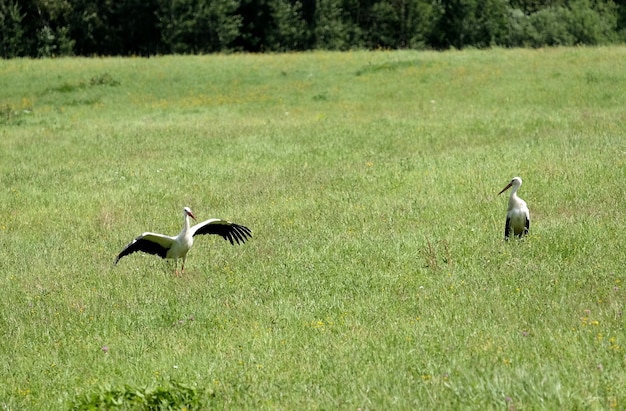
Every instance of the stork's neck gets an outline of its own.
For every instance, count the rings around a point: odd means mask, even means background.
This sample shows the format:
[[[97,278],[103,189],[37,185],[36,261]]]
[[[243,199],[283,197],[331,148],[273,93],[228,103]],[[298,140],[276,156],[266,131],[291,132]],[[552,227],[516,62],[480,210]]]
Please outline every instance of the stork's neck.
[[[512,189],[509,200],[509,209],[515,206],[519,203],[521,199],[518,197],[517,192],[520,187],[521,186],[513,186]]]
[[[184,214],[184,218],[183,227],[181,233],[185,233],[189,231],[190,226],[190,222],[189,220],[190,216],[186,213]]]

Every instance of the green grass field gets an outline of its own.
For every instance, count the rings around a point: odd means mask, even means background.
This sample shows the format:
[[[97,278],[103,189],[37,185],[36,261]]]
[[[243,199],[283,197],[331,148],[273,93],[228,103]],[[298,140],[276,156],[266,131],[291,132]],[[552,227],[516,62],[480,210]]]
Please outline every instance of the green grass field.
[[[0,61],[0,382],[0,410],[101,409],[138,409],[150,399],[162,409],[330,409],[597,410],[626,408],[626,247],[626,47],[525,50],[453,51],[441,53],[408,51],[139,58],[112,58]],[[114,257],[132,238],[146,230],[176,235],[182,226],[182,206],[191,206],[200,221],[219,216],[252,228],[252,241],[236,248],[216,236],[199,238],[188,256],[185,276],[175,278],[168,262],[146,254],[132,254],[113,266]],[[495,196],[516,174],[524,179],[519,195],[528,202],[533,220],[527,239],[503,242],[507,195]]]

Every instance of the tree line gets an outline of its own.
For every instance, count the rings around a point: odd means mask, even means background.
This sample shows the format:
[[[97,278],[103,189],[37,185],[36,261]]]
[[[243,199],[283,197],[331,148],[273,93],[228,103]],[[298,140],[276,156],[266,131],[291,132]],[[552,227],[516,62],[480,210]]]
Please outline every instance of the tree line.
[[[503,47],[530,47],[609,44],[626,41],[626,1],[576,0],[0,0],[0,58],[23,57],[183,54],[229,52],[279,52],[312,50],[387,49],[431,49]]]

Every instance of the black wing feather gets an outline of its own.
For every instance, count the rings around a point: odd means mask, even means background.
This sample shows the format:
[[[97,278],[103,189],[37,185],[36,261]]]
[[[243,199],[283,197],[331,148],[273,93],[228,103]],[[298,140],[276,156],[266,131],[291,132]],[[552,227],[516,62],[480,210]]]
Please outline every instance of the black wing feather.
[[[510,218],[508,217],[506,218],[505,229],[505,241],[509,239],[510,227]]]
[[[238,227],[234,227],[233,231],[231,233],[232,235],[239,245],[240,241],[241,243],[245,243],[246,239],[245,235],[245,231],[243,231],[240,227],[242,226],[236,226]]]
[[[199,227],[194,232],[194,236],[198,235],[215,234],[220,236],[234,245],[235,243],[239,244],[243,244],[247,239],[251,237],[251,230],[245,226],[222,220],[216,219],[214,220],[208,220],[207,222],[198,224]]]
[[[123,257],[132,253],[141,251],[150,254],[156,255],[162,258],[166,258],[166,255],[171,246],[171,244],[168,246],[160,244],[152,239],[154,237],[145,233],[136,238],[123,249],[117,257],[114,263],[115,265]]]
[[[235,224],[233,226],[234,230],[235,231],[233,231],[236,236],[237,241],[238,245],[241,241],[241,244],[245,243],[246,240],[250,237],[251,237],[251,233],[250,229],[244,226]]]

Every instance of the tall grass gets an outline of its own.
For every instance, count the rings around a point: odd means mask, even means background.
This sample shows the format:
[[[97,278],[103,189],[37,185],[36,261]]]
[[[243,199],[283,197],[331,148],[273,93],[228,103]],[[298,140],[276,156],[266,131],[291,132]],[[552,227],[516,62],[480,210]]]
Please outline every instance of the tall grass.
[[[0,61],[0,325],[1,329],[0,406],[4,409],[56,409],[111,405],[111,398],[126,398],[126,410],[143,397],[172,400],[173,407],[268,409],[618,409],[626,407],[625,259],[626,103],[626,47],[445,52],[366,52],[182,57],[30,60]],[[218,238],[199,238],[188,257],[185,276],[174,278],[171,266],[153,256],[133,254],[114,267],[111,262],[126,243],[144,230],[177,234],[185,204],[200,218],[224,217],[253,229],[253,240],[236,248]],[[516,174],[524,179],[519,195],[528,202],[532,216],[531,235],[522,241],[503,242],[506,197],[494,195]]]

